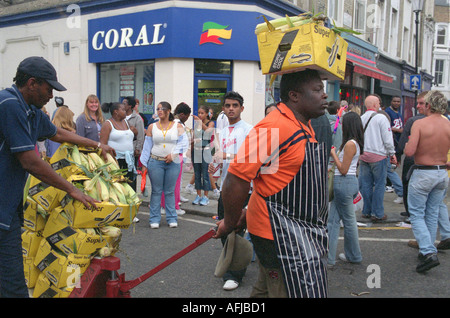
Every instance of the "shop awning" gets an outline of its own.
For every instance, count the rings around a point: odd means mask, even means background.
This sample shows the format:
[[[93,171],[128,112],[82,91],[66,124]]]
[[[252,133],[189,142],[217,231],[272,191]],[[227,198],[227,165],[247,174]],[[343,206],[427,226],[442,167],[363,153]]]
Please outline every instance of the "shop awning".
[[[349,57],[347,57],[347,62],[351,62],[354,66],[354,72],[361,74],[378,79],[384,81],[391,83],[393,82],[393,77],[374,66],[367,65]]]

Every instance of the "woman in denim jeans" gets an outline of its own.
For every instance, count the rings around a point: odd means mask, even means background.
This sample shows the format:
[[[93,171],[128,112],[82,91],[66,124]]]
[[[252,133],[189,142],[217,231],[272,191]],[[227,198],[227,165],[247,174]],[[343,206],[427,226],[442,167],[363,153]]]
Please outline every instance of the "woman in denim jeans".
[[[353,112],[350,112],[344,116],[342,121],[343,135],[343,141],[338,156],[332,147],[331,154],[336,163],[334,182],[334,198],[331,204],[328,222],[329,244],[328,263],[330,266],[335,264],[335,259],[340,229],[340,220],[342,220],[344,227],[344,253],[339,254],[339,258],[344,261],[348,261],[354,263],[358,263],[362,261],[362,257],[359,243],[357,223],[353,205],[353,200],[357,196],[359,189],[356,173],[359,156],[363,153],[364,145],[364,137],[362,123],[359,115]]]
[[[199,106],[198,112],[198,116],[193,115],[195,121],[193,130],[194,136],[194,146],[192,150],[191,160],[193,161],[195,180],[195,188],[197,192],[197,195],[192,204],[205,206],[209,204],[208,192],[212,190],[208,169],[209,164],[212,160],[210,145],[214,127],[214,122],[208,117],[209,108],[205,106]],[[203,189],[203,196],[200,194]]]
[[[141,163],[147,168],[151,184],[150,215],[149,222],[152,229],[159,228],[161,217],[161,198],[163,191],[165,196],[166,220],[170,228],[175,228],[178,226],[175,205],[175,187],[180,171],[180,165],[179,154],[182,154],[188,143],[187,137],[181,124],[174,122],[174,117],[171,111],[171,105],[167,102],[160,102],[156,109],[159,119],[160,120],[148,126],[143,149],[140,159]]]

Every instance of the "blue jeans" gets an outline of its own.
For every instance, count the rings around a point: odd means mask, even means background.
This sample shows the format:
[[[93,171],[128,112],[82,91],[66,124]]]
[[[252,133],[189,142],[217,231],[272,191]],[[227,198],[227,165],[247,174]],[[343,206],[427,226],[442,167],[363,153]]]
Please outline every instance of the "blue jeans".
[[[22,249],[21,228],[21,222],[18,214],[16,213],[13,218],[9,230],[4,230],[0,229],[0,296],[4,298],[10,297],[15,298],[27,298],[29,297],[24,275]]]
[[[437,249],[434,245],[438,226],[439,210],[448,186],[448,175],[446,170],[420,170],[416,169],[413,172],[409,182],[408,193],[408,203],[411,223],[413,232],[419,246],[420,253],[424,255],[431,253],[437,253]]]
[[[161,220],[161,198],[163,191],[165,196],[166,219],[168,224],[177,222],[177,215],[175,207],[175,187],[178,176],[180,172],[180,164],[174,162],[168,163],[150,158],[147,166],[148,168],[148,173],[151,183],[150,215],[149,222],[159,224]]]
[[[439,211],[439,215],[438,224],[441,240],[441,241],[450,238],[450,223],[447,205],[443,202],[440,204]]]
[[[387,164],[388,158],[387,158],[380,161],[372,163],[368,163],[360,160],[359,183],[360,191],[364,201],[364,205],[362,214],[367,216],[371,215],[381,219],[384,215],[384,206],[383,202],[384,198],[387,173]]]
[[[194,148],[192,150],[192,154],[191,158],[194,158],[193,163],[194,172],[195,180],[195,190],[212,191],[212,186],[210,181],[208,169],[209,165],[212,162],[211,151],[209,148],[200,149]]]
[[[340,230],[340,220],[343,220],[344,230],[344,250],[347,260],[351,262],[362,262],[362,257],[359,242],[358,231],[356,217],[354,210],[353,201],[357,195],[359,189],[358,184],[358,180],[355,175],[350,175],[344,176],[336,175],[334,178],[334,193],[335,197],[331,203],[327,226],[329,235],[329,241],[328,264],[334,265]]]
[[[392,166],[389,160],[387,160],[387,177],[391,182],[395,192],[396,193],[398,197],[403,197],[403,186],[402,181],[400,177],[392,168]]]

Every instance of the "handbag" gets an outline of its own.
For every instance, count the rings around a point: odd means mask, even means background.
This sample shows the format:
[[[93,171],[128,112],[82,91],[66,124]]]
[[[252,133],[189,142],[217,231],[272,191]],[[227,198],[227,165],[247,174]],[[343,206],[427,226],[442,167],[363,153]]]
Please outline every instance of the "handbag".
[[[334,161],[331,168],[328,172],[328,194],[329,202],[331,202],[334,198],[334,178],[336,165],[336,161]],[[340,150],[337,154],[338,157],[340,152]]]

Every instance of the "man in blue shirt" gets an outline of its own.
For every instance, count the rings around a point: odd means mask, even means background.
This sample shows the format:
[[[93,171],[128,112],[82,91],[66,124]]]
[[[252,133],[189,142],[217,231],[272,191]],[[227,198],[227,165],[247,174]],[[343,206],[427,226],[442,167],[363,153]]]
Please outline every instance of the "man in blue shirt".
[[[23,192],[27,177],[31,174],[42,181],[66,192],[74,199],[80,201],[87,207],[95,206],[96,200],[86,195],[58,174],[44,161],[40,159],[35,150],[36,140],[48,138],[56,142],[67,142],[101,149],[104,156],[108,152],[115,153],[111,147],[76,135],[53,125],[48,117],[40,109],[53,97],[52,93],[53,89],[60,91],[67,90],[57,80],[56,71],[50,63],[41,57],[29,57],[19,64],[15,78],[15,85],[0,92],[0,239],[0,293],[2,297],[28,297],[28,291],[25,283],[22,254],[21,229],[23,218]]]
[[[403,131],[403,117],[400,112],[401,100],[402,99],[398,96],[394,96],[391,101],[391,103],[390,107],[386,108],[385,111],[389,116],[394,140],[394,145],[396,149],[397,160],[401,159],[398,155],[399,152],[398,147],[398,143],[401,135]]]

